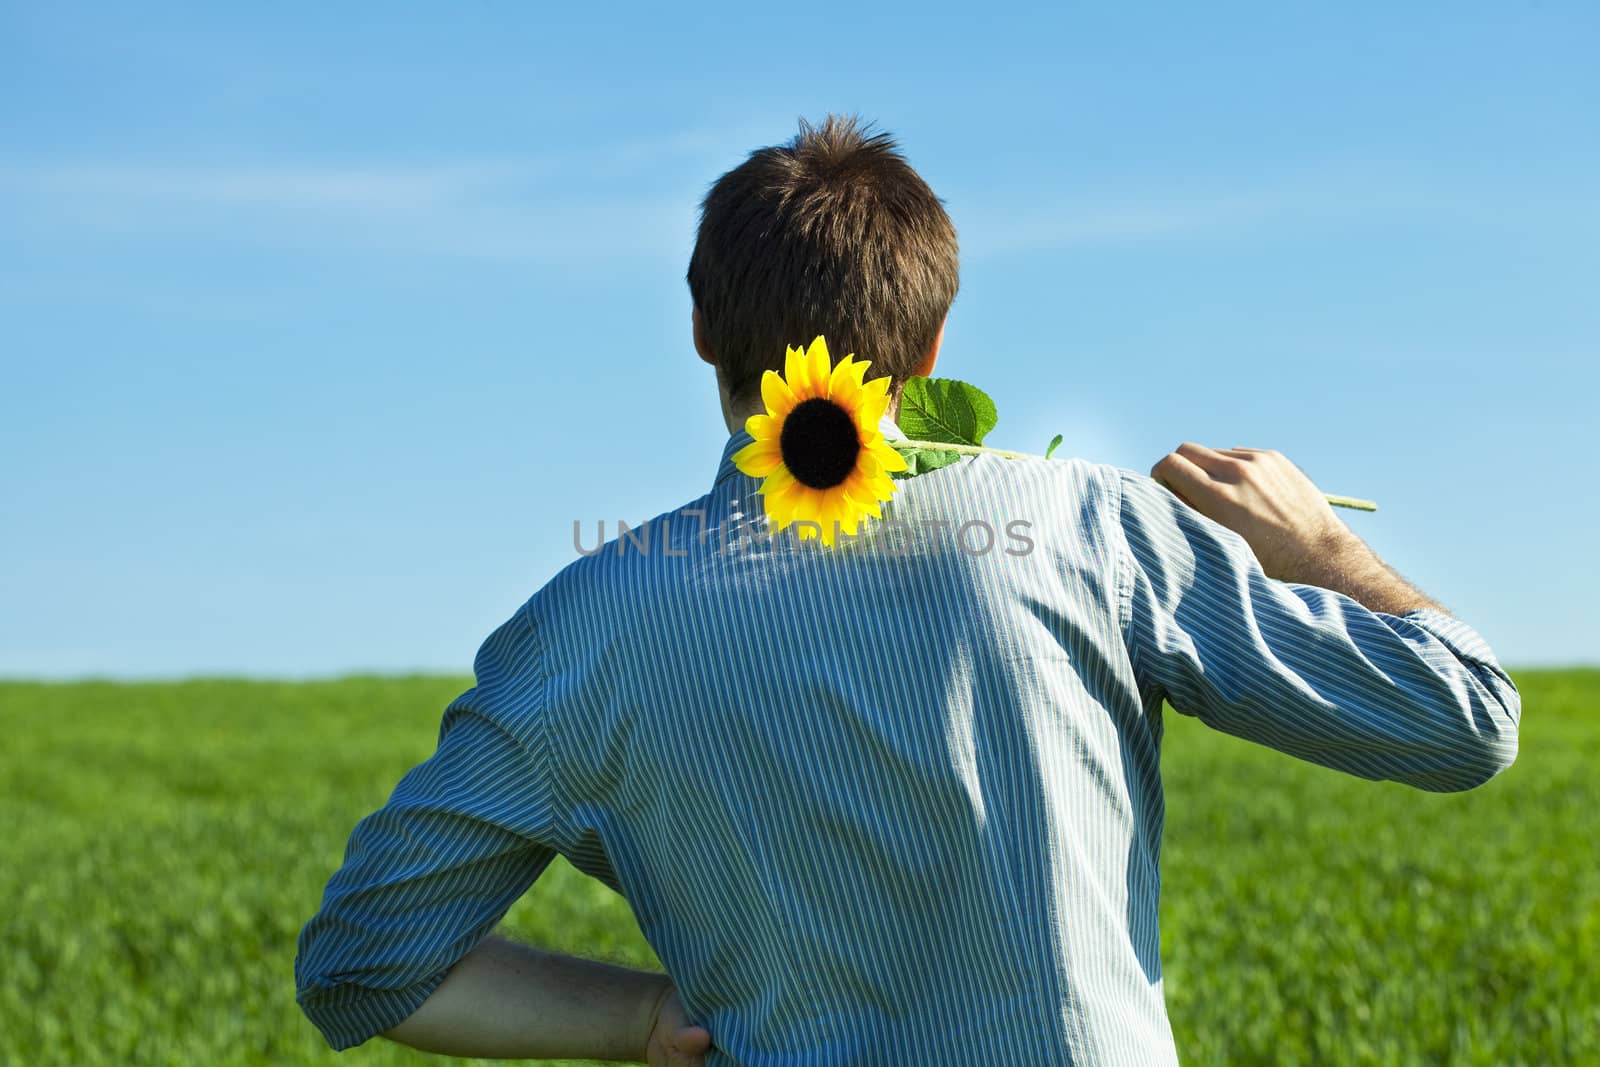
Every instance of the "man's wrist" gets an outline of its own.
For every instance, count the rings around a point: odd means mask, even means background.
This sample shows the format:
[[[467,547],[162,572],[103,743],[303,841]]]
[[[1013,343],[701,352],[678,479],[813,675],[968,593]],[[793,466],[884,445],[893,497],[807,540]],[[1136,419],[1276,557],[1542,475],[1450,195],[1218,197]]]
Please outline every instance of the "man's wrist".
[[[1397,615],[1421,608],[1441,608],[1388,566],[1360,537],[1340,522],[1320,542],[1317,551],[1308,552],[1286,581],[1326,588],[1350,597],[1372,611]]]
[[[1371,549],[1343,523],[1336,523],[1307,543],[1305,548],[1287,565],[1280,568],[1281,573],[1274,575],[1284,581],[1330,588],[1343,592],[1338,585],[1347,582],[1356,572],[1367,569]]]
[[[642,986],[637,1009],[633,1046],[636,1050],[637,1062],[647,1062],[649,1043],[660,1015],[662,1006],[675,987],[669,976],[661,974],[651,976]]]

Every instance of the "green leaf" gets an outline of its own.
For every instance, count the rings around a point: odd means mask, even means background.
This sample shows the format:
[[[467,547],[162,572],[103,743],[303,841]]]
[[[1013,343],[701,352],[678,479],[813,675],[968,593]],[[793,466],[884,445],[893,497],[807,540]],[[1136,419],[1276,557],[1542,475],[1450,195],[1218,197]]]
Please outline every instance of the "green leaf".
[[[997,412],[991,397],[975,386],[955,379],[912,377],[905,383],[900,402],[898,425],[907,436],[914,439],[980,446],[984,437],[997,423]]]
[[[899,450],[907,463],[907,470],[903,472],[891,472],[891,478],[902,479],[926,473],[953,464],[961,458],[959,453],[948,451],[914,448]]]
[[[1058,433],[1051,440],[1044,453],[1044,458],[1049,459],[1053,453],[1063,442],[1063,435]]]

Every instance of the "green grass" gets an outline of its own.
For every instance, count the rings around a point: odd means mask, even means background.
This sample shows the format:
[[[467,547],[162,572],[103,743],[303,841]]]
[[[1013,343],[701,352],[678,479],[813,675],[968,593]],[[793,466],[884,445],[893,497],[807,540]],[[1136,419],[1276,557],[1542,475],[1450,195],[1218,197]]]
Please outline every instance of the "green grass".
[[[400,774],[431,751],[441,710],[470,680],[413,676],[295,684],[209,680],[150,685],[0,683],[0,1062],[26,1064],[373,1064],[441,1062],[380,1041],[335,1058],[298,1011],[291,986],[294,942],[357,819],[382,802]],[[1346,778],[1219,735],[1170,713],[1165,759],[1168,807],[1163,918],[1166,991],[1185,1063],[1600,1063],[1600,815],[1600,784],[1592,770],[1600,753],[1600,671],[1517,672],[1526,710],[1518,765],[1477,792],[1444,796]],[[553,948],[643,967],[657,966],[624,901],[559,861],[507,917],[513,935]]]

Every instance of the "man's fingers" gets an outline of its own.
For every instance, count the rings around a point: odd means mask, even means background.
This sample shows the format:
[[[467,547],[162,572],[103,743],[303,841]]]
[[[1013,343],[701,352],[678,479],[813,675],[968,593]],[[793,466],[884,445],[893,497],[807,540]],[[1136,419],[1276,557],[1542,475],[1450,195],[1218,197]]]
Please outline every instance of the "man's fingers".
[[[1151,476],[1164,484],[1189,506],[1194,507],[1194,500],[1208,491],[1210,487],[1210,476],[1182,453],[1170,453],[1152,468]]]
[[[1183,442],[1174,450],[1175,454],[1187,459],[1200,468],[1210,472],[1222,458],[1222,453],[1216,450],[1194,442]]]
[[[709,1031],[702,1027],[691,1026],[681,1028],[675,1031],[669,1044],[669,1067],[704,1067],[705,1060],[704,1053],[709,1050],[711,1043]]]
[[[703,1027],[697,1026],[686,1026],[675,1031],[672,1039],[676,1050],[686,1052],[702,1052],[709,1048],[711,1041],[709,1031]]]

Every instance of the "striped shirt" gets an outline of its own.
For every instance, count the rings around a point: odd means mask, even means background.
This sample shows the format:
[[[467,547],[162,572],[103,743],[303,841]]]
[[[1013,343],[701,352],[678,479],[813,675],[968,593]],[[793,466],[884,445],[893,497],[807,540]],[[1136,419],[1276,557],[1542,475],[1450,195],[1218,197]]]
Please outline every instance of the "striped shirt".
[[[833,547],[757,535],[761,498],[729,457],[751,438],[741,430],[729,439],[710,493],[578,557],[487,638],[475,659],[476,684],[445,708],[436,753],[403,777],[385,806],[360,822],[298,949],[298,1001],[334,1048],[351,1047],[407,1018],[559,854],[624,896],[693,1019],[713,1034],[712,1064],[1175,1064],[1177,1057],[1163,1001],[1158,915],[1163,799],[1159,767],[1163,701],[1215,728],[1354,775],[1446,792],[1477,786],[1513,761],[1521,702],[1512,682],[1476,631],[1438,610],[1377,614],[1338,592],[1266,578],[1247,543],[1140,473],[1085,461],[976,458],[903,482],[874,532]]]

